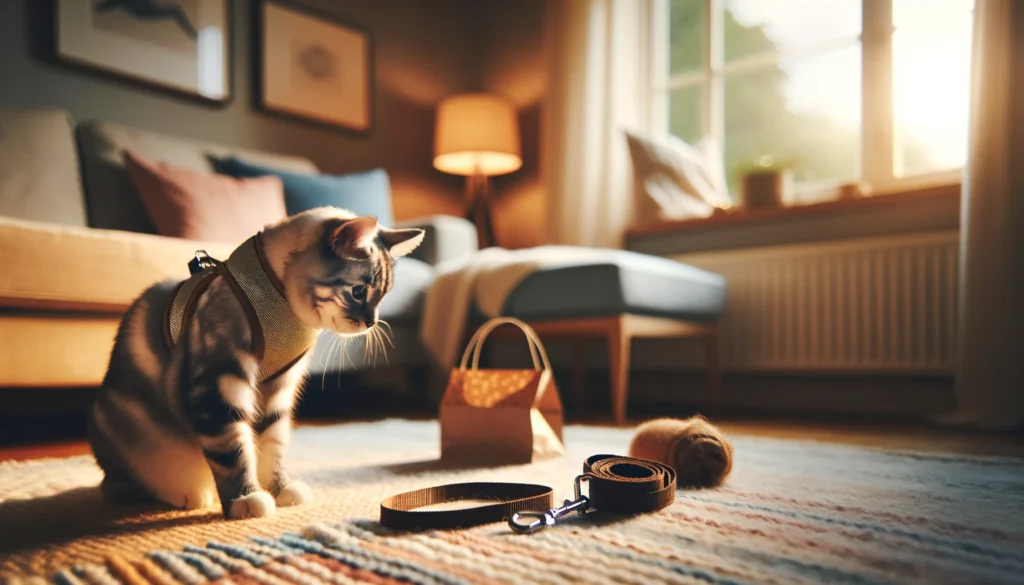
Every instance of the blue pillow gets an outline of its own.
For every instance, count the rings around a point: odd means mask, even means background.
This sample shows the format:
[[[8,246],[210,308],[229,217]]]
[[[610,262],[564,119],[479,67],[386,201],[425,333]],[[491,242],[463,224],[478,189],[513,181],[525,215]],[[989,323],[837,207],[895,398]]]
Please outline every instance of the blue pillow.
[[[320,206],[332,206],[347,209],[361,216],[374,216],[381,225],[389,226],[393,225],[389,178],[387,173],[382,169],[339,175],[297,173],[253,164],[232,156],[228,158],[217,158],[212,161],[217,172],[239,178],[251,178],[270,175],[280,177],[284,185],[286,210],[289,216]]]

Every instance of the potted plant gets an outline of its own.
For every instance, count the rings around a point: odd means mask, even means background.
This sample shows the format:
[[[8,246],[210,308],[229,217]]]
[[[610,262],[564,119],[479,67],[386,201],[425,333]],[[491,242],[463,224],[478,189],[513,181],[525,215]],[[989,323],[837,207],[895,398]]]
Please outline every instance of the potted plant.
[[[778,161],[774,157],[766,155],[759,158],[752,164],[741,168],[739,172],[740,178],[739,193],[741,206],[749,210],[779,208],[783,206],[789,199],[792,189],[792,174],[791,169],[793,165]]]

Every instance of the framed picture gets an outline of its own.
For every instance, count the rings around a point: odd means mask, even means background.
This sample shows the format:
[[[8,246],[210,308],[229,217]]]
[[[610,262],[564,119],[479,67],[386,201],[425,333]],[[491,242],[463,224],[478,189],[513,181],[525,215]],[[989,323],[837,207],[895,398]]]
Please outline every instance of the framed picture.
[[[231,35],[230,0],[56,0],[54,49],[58,60],[82,66],[189,97],[222,104],[231,100]]]
[[[275,114],[331,126],[366,135],[373,131],[373,57],[372,36],[368,30],[286,3],[274,0],[263,0],[257,4],[256,33],[258,58],[255,94],[258,108]]]

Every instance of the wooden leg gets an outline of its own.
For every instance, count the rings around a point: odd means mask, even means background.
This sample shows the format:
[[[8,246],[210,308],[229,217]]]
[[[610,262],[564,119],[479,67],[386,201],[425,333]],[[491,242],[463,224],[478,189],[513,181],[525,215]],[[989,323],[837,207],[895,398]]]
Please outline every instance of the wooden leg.
[[[624,425],[626,421],[626,409],[629,373],[630,369],[630,354],[631,338],[629,331],[625,328],[624,319],[620,318],[609,334],[609,357],[612,405],[614,420],[617,425]]]
[[[573,347],[574,354],[573,371],[573,404],[577,411],[581,413],[584,411],[586,400],[586,358],[587,342],[581,339],[574,342]]]
[[[723,379],[722,367],[720,357],[720,338],[716,331],[706,336],[705,340],[706,346],[706,363],[708,383],[708,387],[709,415],[718,415],[722,406],[722,391]]]

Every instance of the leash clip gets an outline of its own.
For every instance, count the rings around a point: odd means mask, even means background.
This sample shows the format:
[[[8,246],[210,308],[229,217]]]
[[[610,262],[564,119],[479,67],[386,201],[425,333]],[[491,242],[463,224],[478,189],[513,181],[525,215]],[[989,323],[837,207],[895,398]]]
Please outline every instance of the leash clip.
[[[520,534],[529,534],[550,526],[554,526],[558,518],[574,511],[585,516],[590,506],[590,498],[581,494],[581,481],[589,481],[590,477],[587,473],[576,477],[574,481],[574,500],[565,499],[562,506],[545,511],[524,511],[514,513],[508,522],[511,529]],[[524,524],[522,520],[529,520]]]
[[[201,249],[196,251],[193,259],[189,261],[188,266],[191,275],[194,275],[216,265],[216,261],[206,251]]]

